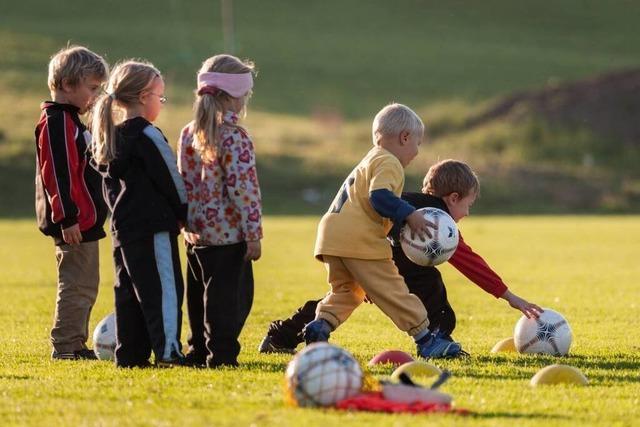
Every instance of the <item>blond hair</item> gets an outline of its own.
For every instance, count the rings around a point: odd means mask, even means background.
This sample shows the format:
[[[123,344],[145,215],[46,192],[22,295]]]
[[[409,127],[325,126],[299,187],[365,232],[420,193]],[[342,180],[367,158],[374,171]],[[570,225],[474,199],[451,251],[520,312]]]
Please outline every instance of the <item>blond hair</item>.
[[[443,197],[455,192],[462,198],[471,193],[479,194],[480,188],[480,183],[476,174],[466,163],[452,159],[449,159],[438,162],[430,167],[423,181],[422,193],[432,195],[438,197]]]
[[[103,58],[99,55],[82,46],[68,46],[55,53],[51,58],[48,67],[48,86],[51,91],[62,89],[64,82],[72,86],[77,85],[84,77],[93,76],[100,80],[107,80],[109,67]]]
[[[412,134],[420,133],[424,133],[424,124],[418,115],[410,108],[402,104],[393,103],[386,106],[378,112],[373,121],[372,128],[372,136],[374,145],[378,145],[378,143],[382,137],[389,137],[399,135],[402,131],[407,131]]]
[[[196,98],[193,106],[194,114],[194,122],[193,129],[194,139],[193,146],[204,161],[214,161],[220,149],[220,141],[218,141],[218,129],[223,120],[225,102],[232,98],[229,94],[219,89],[215,95],[206,92],[200,95],[196,92]],[[213,72],[234,74],[255,73],[255,68],[253,62],[247,60],[243,61],[233,55],[221,54],[209,58],[204,61],[198,73]]]
[[[132,60],[127,60],[116,65],[107,84],[106,93],[99,97],[92,112],[91,119],[91,128],[93,139],[91,150],[95,161],[99,164],[105,164],[113,160],[116,154],[114,112],[114,102],[125,110],[129,107],[139,104],[140,97],[153,83],[156,78],[162,78],[160,71],[150,63]]]

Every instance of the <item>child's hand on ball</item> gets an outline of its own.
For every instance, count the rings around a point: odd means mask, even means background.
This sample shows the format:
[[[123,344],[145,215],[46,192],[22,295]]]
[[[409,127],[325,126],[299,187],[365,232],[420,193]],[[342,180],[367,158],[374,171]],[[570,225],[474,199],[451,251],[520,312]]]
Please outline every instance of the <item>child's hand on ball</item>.
[[[428,238],[432,238],[432,233],[428,228],[437,229],[437,225],[425,219],[422,213],[416,210],[412,213],[406,217],[406,224],[410,227],[411,231],[411,238],[414,239],[416,234],[423,242],[425,240],[424,236],[426,235]]]
[[[544,310],[536,304],[531,303],[507,290],[502,296],[501,298],[505,299],[509,304],[512,307],[520,311],[528,318],[535,318],[537,319]]]

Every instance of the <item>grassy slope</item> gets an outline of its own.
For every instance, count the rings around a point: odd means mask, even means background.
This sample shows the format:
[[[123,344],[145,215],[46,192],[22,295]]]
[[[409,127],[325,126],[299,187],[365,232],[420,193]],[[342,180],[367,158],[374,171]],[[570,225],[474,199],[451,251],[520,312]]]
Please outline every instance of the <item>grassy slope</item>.
[[[566,359],[488,354],[492,344],[511,334],[518,314],[467,282],[448,265],[442,268],[459,321],[455,335],[474,356],[469,360],[436,363],[453,370],[454,376],[444,389],[455,396],[458,405],[478,413],[470,417],[347,414],[328,411],[294,409],[283,406],[281,385],[287,356],[260,356],[254,351],[271,320],[289,315],[296,306],[325,292],[324,270],[310,255],[317,218],[267,218],[263,259],[255,265],[257,287],[254,308],[242,336],[241,369],[216,371],[165,370],[119,371],[107,363],[52,363],[48,358],[48,334],[55,296],[53,251],[48,241],[36,233],[32,221],[0,221],[2,268],[0,272],[0,388],[0,424],[5,425],[251,425],[422,425],[426,422],[442,426],[537,425],[632,425],[638,417],[640,332],[636,326],[640,296],[636,279],[640,273],[636,257],[636,244],[640,237],[640,217],[488,217],[467,219],[462,226],[467,241],[491,263],[515,292],[566,314],[574,333],[572,356]],[[397,348],[413,353],[412,343],[372,306],[359,308],[350,321],[334,334],[333,341],[349,349],[363,363],[384,348]],[[532,390],[527,381],[540,367],[557,362],[577,366],[590,378],[590,386],[581,388],[559,386]],[[102,287],[90,326],[112,310],[112,272],[107,241],[102,246]],[[380,377],[391,373],[382,367],[373,372]],[[526,241],[526,248],[511,249]]]
[[[305,4],[291,1],[273,4],[256,0],[235,1],[237,54],[254,59],[260,70],[248,123],[257,144],[267,211],[280,213],[322,211],[355,160],[368,150],[370,120],[380,106],[394,99],[418,108],[431,128],[445,127],[451,121],[461,120],[476,104],[518,89],[539,87],[550,81],[569,80],[620,67],[637,65],[636,47],[639,39],[635,21],[640,5],[626,1],[607,2],[566,0],[554,3],[553,9],[532,3],[495,0],[476,5],[458,1],[442,2],[409,0],[400,4],[378,1],[363,3],[332,0]],[[170,103],[158,123],[172,142],[189,116],[193,76],[201,60],[223,49],[218,3],[201,0],[140,1],[115,8],[111,2],[66,0],[63,7],[58,3],[27,0],[13,3],[0,14],[0,117],[0,216],[24,216],[32,213],[32,134],[39,101],[49,96],[44,83],[48,56],[69,41],[86,44],[113,62],[125,57],[145,57],[156,63],[166,73]],[[493,147],[530,137],[524,131],[501,126],[468,134],[454,134],[429,149],[412,168],[412,188],[429,163],[438,158],[457,156],[491,172],[497,163],[518,165],[532,161],[516,144],[506,152]],[[513,195],[523,190],[507,186],[502,192],[486,191],[485,207],[515,206]],[[322,194],[319,205],[301,203],[300,194],[306,188],[316,189]],[[536,201],[522,209],[549,210],[548,204]],[[600,171],[587,171],[577,179],[592,179]],[[558,162],[573,164],[576,160],[569,156]],[[558,135],[551,132],[544,137],[554,141]],[[554,163],[545,167],[562,170]],[[572,134],[563,139],[572,142]],[[512,182],[511,177],[497,179]]]

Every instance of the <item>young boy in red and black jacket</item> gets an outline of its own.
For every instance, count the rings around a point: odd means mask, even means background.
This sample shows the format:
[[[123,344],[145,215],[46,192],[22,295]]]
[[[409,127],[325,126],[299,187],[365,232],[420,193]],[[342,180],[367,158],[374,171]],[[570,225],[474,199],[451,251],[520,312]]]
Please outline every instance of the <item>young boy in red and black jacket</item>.
[[[91,140],[91,136],[78,116],[89,109],[107,77],[108,67],[103,58],[83,47],[70,47],[57,52],[49,63],[48,83],[53,101],[46,101],[41,106],[42,113],[35,129],[36,154],[35,205],[39,230],[54,239],[58,274],[57,297],[53,327],[51,331],[52,359],[96,359],[92,351],[86,347],[90,314],[98,293],[99,278],[98,257],[98,240],[106,236],[103,227],[106,218],[107,210],[101,191],[101,176],[91,167],[87,147]]]
[[[469,209],[479,193],[479,182],[474,172],[465,163],[453,160],[445,160],[431,166],[424,179],[422,193],[403,193],[401,198],[417,209],[428,207],[434,207],[444,210],[457,222],[469,214]],[[455,313],[448,301],[445,286],[440,273],[435,267],[426,267],[415,264],[407,258],[399,243],[399,234],[402,224],[395,224],[389,235],[392,245],[393,260],[411,292],[421,300],[427,310],[430,328],[439,330],[439,336],[452,341],[451,335],[456,325]],[[448,262],[470,280],[494,297],[504,299],[514,308],[519,310],[528,317],[537,317],[542,310],[540,307],[521,298],[510,291],[499,276],[490,268],[483,258],[474,252],[460,235],[458,247]],[[302,331],[306,324],[315,319],[316,306],[320,300],[309,300],[288,319],[275,321],[270,324],[268,332],[259,347],[260,353],[294,353],[297,345],[303,341]]]

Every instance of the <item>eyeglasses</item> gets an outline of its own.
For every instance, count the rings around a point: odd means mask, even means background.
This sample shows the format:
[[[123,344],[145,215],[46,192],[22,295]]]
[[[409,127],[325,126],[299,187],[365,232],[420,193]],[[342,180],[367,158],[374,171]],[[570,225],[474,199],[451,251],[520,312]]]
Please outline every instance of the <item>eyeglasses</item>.
[[[161,104],[165,104],[168,100],[168,98],[166,96],[157,94],[152,92],[148,92],[153,95],[158,96],[161,103]]]

